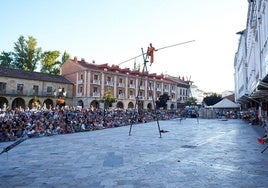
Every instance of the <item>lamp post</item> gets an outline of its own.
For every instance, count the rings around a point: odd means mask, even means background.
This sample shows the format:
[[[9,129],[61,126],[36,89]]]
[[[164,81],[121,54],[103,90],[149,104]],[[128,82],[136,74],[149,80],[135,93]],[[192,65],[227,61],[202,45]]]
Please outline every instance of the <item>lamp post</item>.
[[[67,93],[64,88],[59,87],[57,92],[55,89],[54,92],[54,96],[57,97],[56,101],[56,105],[63,106],[65,105],[65,98],[67,95]]]

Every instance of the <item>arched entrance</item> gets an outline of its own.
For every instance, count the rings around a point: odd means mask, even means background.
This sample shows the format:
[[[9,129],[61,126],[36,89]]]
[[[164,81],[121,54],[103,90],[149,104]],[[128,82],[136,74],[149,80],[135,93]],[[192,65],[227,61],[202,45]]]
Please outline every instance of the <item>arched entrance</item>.
[[[50,109],[53,105],[53,101],[50,99],[46,99],[43,104],[43,105],[46,109]]]
[[[99,109],[99,102],[97,100],[93,100],[90,104],[90,106],[94,108]]]
[[[37,98],[35,102],[35,99],[31,99],[28,104],[28,107],[31,109],[35,106],[35,107],[38,107],[36,106],[35,105],[36,105],[40,106],[41,104],[39,100]],[[35,103],[35,104],[34,104],[34,103]]]
[[[147,109],[150,110],[152,109],[152,104],[150,103],[147,104]]]
[[[133,102],[129,102],[128,105],[128,109],[133,109],[134,107],[134,106]]]
[[[118,102],[117,103],[116,108],[119,108],[124,109],[124,104],[120,101]]]
[[[20,107],[25,109],[26,105],[25,107],[25,103],[24,99],[20,98],[15,98],[12,103],[12,109],[19,108]]]
[[[9,104],[8,105],[8,100],[4,97],[0,97],[0,109],[2,109],[6,108]]]

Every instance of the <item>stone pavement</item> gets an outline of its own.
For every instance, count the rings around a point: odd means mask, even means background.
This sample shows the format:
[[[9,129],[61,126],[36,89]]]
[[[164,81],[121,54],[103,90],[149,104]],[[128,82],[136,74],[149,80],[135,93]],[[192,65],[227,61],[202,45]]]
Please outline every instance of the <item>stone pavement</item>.
[[[0,155],[0,187],[46,187],[107,188],[145,188],[150,187],[154,188],[201,187],[211,188],[216,187],[237,187],[241,188],[268,187],[268,150],[263,153],[260,152],[267,146],[258,144],[256,138],[264,133],[263,127],[249,125],[246,121],[234,120],[222,121],[215,119],[198,119],[185,119],[180,123],[178,119],[159,121],[161,129],[168,130],[160,138],[156,121],[144,124],[133,125],[131,137],[128,134],[130,126],[88,132],[28,139],[7,152]],[[13,142],[1,142],[0,149],[7,147]]]

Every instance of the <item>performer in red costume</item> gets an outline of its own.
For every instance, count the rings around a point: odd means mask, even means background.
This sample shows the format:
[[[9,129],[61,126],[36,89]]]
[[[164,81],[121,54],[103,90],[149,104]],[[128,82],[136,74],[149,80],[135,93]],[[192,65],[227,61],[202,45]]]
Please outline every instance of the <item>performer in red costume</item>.
[[[152,46],[152,44],[151,42],[148,48],[147,54],[150,58],[150,67],[151,65],[154,61],[154,51],[158,51]]]

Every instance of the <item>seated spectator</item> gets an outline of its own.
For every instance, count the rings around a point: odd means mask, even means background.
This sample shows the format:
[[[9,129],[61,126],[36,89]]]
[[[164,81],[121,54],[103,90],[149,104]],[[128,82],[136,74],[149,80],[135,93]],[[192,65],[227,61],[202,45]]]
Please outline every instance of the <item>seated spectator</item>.
[[[0,130],[0,141],[5,141],[6,139],[6,137],[3,131]]]
[[[2,113],[0,113],[0,120],[1,124],[0,129],[0,141],[8,141],[15,140],[22,137],[33,137],[48,136],[78,132],[85,131],[97,130],[105,128],[110,128],[124,126],[129,125],[134,123],[138,123],[154,121],[156,116],[155,114],[149,111],[136,113],[137,111],[131,109],[129,110],[118,109],[107,111],[104,115],[102,110],[98,109],[90,110],[92,109],[84,109],[78,110],[70,108],[58,108],[56,107],[45,110],[43,109],[27,109],[25,110],[21,108],[9,109]],[[160,119],[165,119],[176,118],[167,111],[161,111],[157,112]]]
[[[14,141],[18,138],[15,136],[15,134],[12,129],[10,129],[6,132],[6,136],[9,142],[10,141]]]

